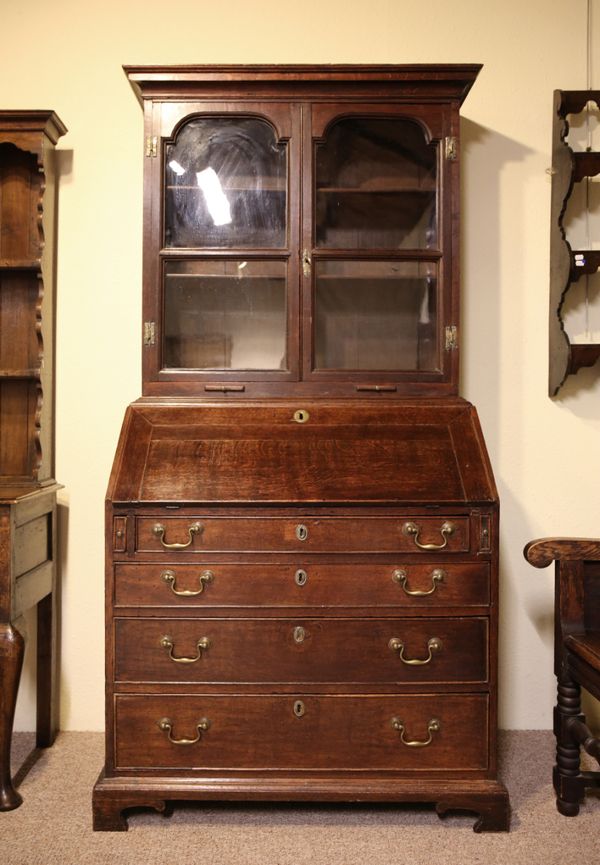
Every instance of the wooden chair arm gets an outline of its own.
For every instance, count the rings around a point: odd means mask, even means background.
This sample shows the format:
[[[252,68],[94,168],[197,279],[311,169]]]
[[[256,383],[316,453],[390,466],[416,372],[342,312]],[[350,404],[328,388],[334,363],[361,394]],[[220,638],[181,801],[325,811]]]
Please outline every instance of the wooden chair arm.
[[[524,556],[531,565],[540,568],[546,567],[554,561],[587,561],[600,560],[600,539],[574,538],[543,538],[531,541],[524,547]]]

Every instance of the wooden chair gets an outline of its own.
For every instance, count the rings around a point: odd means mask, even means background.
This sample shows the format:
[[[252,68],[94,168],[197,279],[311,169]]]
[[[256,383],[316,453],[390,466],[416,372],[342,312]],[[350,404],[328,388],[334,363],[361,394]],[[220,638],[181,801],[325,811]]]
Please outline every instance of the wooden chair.
[[[553,778],[558,811],[565,816],[577,816],[587,788],[600,788],[600,772],[582,772],[580,766],[580,747],[600,762],[600,739],[593,736],[581,712],[580,692],[582,687],[600,701],[600,539],[584,539],[546,538],[532,541],[525,547],[524,555],[532,565],[542,568],[556,561],[555,604],[555,673],[558,681],[557,702],[554,713],[554,730],[557,746]]]

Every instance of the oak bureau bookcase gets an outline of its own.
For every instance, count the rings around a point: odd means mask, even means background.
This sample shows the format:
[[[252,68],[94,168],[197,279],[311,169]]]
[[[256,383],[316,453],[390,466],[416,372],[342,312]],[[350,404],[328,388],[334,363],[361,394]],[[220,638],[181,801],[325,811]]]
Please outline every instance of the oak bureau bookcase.
[[[125,67],[144,109],[143,397],[127,409],[109,484],[106,507],[107,722],[105,766],[93,792],[96,829],[126,829],[125,809],[141,805],[163,810],[173,800],[373,801],[434,803],[440,815],[451,808],[475,811],[478,831],[508,829],[508,796],[496,777],[498,498],[475,408],[457,395],[459,327],[459,107],[479,72],[478,65],[412,66],[234,66]]]

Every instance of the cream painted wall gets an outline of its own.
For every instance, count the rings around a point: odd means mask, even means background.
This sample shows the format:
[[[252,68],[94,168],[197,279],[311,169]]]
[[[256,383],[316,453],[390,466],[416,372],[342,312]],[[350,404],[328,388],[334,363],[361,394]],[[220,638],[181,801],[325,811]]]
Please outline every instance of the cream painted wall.
[[[552,574],[529,568],[521,554],[526,540],[545,535],[597,536],[600,468],[600,375],[586,370],[569,382],[555,402],[546,396],[550,141],[552,89],[585,89],[586,0],[453,0],[369,0],[304,0],[300,3],[242,0],[219,4],[188,0],[108,0],[93,5],[74,0],[25,0],[3,4],[0,64],[0,108],[54,108],[70,130],[60,143],[61,170],[58,280],[57,477],[66,487],[61,494],[63,581],[62,728],[99,730],[103,728],[103,499],[124,408],[140,394],[142,112],[121,69],[122,63],[301,62],[483,62],[485,67],[463,107],[463,264],[462,393],[478,407],[502,499],[501,727],[509,728],[550,728],[554,689],[552,675]],[[27,661],[18,705],[17,730],[34,728],[31,660]],[[596,33],[595,60],[600,74],[600,32]],[[595,0],[597,31],[600,27],[600,0]]]

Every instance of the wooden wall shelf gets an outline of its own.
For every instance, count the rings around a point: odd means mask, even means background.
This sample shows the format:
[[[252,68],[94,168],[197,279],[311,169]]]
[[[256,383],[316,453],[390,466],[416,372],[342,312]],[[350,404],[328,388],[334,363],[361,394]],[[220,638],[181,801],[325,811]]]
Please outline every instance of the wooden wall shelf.
[[[549,396],[555,397],[568,376],[577,373],[581,368],[593,366],[600,357],[600,345],[592,343],[572,343],[565,330],[563,318],[563,307],[568,290],[584,274],[591,275],[600,268],[600,250],[573,250],[567,240],[563,221],[569,200],[576,185],[600,173],[600,152],[594,151],[575,152],[566,141],[569,130],[568,115],[580,114],[589,102],[595,102],[600,108],[600,91],[568,91],[556,90],[554,97],[552,168],[551,232],[550,243],[549,388]]]

